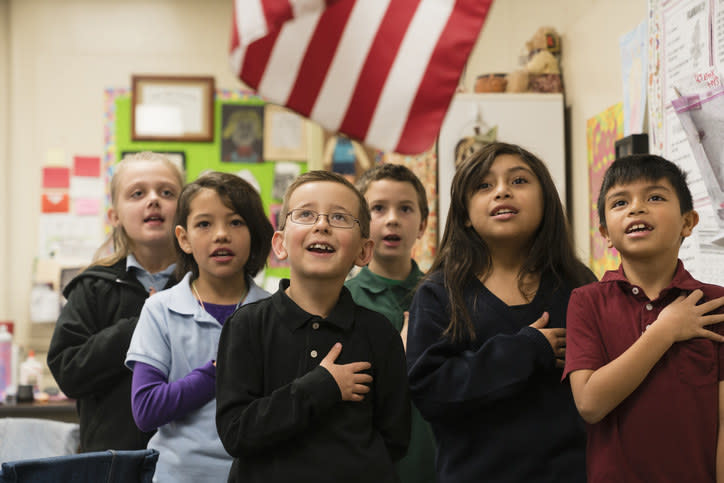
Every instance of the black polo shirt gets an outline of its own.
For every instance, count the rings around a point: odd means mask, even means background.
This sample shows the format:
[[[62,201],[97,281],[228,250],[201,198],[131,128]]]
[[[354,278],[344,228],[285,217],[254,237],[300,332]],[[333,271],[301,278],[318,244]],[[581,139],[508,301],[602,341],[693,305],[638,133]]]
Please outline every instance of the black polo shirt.
[[[290,282],[286,279],[281,281],[279,290],[270,298],[240,307],[225,324],[221,333],[217,363],[217,429],[225,448],[234,458],[229,481],[258,482],[398,482],[393,462],[405,455],[409,439],[410,410],[404,350],[399,335],[384,316],[355,304],[348,290],[342,287],[338,303],[326,319],[305,312],[284,293]],[[361,402],[342,401],[340,391],[331,373],[318,365],[337,341],[343,345],[337,364],[365,361],[371,362],[372,389]]]

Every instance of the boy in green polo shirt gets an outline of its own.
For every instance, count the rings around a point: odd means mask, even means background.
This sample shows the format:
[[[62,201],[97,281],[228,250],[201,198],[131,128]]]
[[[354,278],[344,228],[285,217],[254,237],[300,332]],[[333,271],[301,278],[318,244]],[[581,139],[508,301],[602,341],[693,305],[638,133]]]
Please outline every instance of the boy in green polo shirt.
[[[427,226],[428,206],[424,187],[415,174],[405,166],[394,164],[382,164],[364,173],[356,185],[367,201],[371,212],[370,237],[374,242],[372,260],[356,276],[345,283],[356,303],[385,315],[400,333],[406,348],[407,322],[407,313],[416,286],[423,274],[411,254],[414,242],[422,236]],[[435,483],[435,448],[432,430],[413,406],[410,443],[407,455],[396,464],[402,483]]]

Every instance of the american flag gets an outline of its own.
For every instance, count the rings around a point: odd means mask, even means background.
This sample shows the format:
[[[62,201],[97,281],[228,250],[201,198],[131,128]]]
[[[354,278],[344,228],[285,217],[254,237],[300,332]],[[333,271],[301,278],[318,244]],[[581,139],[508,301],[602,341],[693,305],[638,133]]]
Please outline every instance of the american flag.
[[[285,106],[318,123],[329,131],[343,133],[378,149],[406,154],[421,153],[433,145],[469,55],[487,16],[492,0],[235,0],[231,52],[232,69],[241,80],[270,102]]]

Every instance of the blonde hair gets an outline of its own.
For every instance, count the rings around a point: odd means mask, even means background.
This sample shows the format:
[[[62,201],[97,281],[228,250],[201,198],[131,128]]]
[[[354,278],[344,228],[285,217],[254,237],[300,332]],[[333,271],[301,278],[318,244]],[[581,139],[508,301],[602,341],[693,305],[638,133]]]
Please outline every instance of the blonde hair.
[[[161,154],[149,151],[137,152],[139,153],[128,154],[116,165],[110,183],[111,206],[115,209],[121,187],[120,186],[122,175],[128,165],[133,163],[150,161],[163,163],[170,169],[179,185],[179,189],[184,186],[184,173],[177,165]],[[132,241],[128,236],[123,226],[120,225],[112,228],[111,232],[104,242],[96,251],[93,257],[93,263],[98,265],[111,266],[132,253]],[[105,255],[111,247],[113,251],[110,255]]]

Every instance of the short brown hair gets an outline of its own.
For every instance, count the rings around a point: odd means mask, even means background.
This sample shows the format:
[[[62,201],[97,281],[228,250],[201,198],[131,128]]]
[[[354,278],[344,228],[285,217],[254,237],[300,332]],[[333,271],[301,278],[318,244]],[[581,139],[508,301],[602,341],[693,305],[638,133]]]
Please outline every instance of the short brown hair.
[[[289,210],[289,200],[293,192],[302,185],[313,182],[328,182],[339,183],[353,191],[357,195],[359,206],[357,217],[358,219],[362,238],[369,238],[370,228],[370,215],[367,203],[364,197],[355,186],[342,176],[336,173],[323,170],[314,170],[305,173],[297,177],[289,186],[284,194],[282,207],[279,214],[278,225],[280,231],[284,230],[286,223],[287,214]]]
[[[413,186],[417,194],[419,208],[423,221],[427,219],[429,212],[428,202],[425,189],[420,180],[410,169],[403,165],[387,163],[379,165],[372,168],[363,173],[355,185],[364,197],[372,182],[385,179],[389,179],[400,182],[408,182]]]

